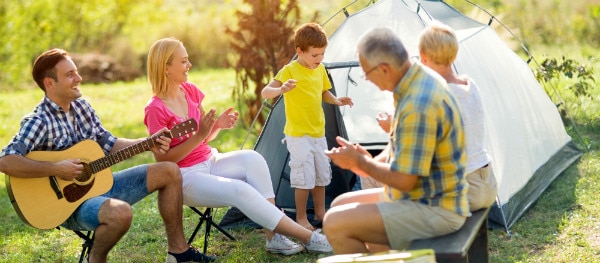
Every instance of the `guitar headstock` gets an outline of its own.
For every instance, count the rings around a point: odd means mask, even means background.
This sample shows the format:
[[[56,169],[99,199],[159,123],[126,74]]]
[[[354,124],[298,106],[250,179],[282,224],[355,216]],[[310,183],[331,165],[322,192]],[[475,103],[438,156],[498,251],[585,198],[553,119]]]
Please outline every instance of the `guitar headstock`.
[[[190,118],[190,119],[184,121],[176,125],[171,128],[170,132],[167,132],[167,137],[174,138],[178,138],[191,135],[195,132],[197,131],[198,125],[195,119],[194,118]]]

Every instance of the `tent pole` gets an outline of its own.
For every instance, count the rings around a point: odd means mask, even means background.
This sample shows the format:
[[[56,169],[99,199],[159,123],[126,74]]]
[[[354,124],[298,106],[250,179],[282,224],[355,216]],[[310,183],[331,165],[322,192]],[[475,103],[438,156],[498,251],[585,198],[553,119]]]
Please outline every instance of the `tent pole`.
[[[500,200],[498,194],[496,197],[496,203],[499,208],[499,209],[501,213],[502,218],[506,232],[509,238],[512,238],[512,235],[508,227],[508,225],[506,221],[506,217],[503,210],[501,201]]]
[[[240,148],[240,150],[242,150],[248,138],[250,133],[256,122],[259,115],[260,115],[265,104],[267,103],[266,100],[262,103],[261,102],[261,106],[257,112],[257,113],[252,122],[251,125],[250,125],[245,137]]]

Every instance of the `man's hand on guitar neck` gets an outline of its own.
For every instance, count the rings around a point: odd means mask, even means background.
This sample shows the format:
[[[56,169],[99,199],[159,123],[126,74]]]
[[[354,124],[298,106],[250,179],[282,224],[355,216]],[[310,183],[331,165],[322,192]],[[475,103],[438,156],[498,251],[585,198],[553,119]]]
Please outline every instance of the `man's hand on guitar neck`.
[[[169,131],[166,127],[161,130],[160,130],[150,137],[157,137],[156,142],[158,142],[158,144],[150,149],[154,154],[158,154],[162,155],[166,153],[170,148],[171,138],[168,137],[161,134],[168,133],[169,133]]]

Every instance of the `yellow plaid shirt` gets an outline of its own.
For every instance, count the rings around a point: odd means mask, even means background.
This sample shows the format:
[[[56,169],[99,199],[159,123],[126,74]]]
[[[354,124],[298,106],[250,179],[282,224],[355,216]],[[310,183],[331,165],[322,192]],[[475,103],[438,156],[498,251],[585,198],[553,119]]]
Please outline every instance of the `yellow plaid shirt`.
[[[387,197],[391,200],[412,200],[430,206],[438,206],[463,216],[470,216],[466,194],[468,186],[465,173],[466,162],[465,141],[462,121],[457,101],[451,95],[443,78],[419,63],[415,62],[396,87],[394,93],[394,100],[397,105],[393,124],[395,128],[391,137],[391,149],[389,159],[393,171],[419,176],[416,186],[410,192],[402,192],[389,186],[385,186]]]

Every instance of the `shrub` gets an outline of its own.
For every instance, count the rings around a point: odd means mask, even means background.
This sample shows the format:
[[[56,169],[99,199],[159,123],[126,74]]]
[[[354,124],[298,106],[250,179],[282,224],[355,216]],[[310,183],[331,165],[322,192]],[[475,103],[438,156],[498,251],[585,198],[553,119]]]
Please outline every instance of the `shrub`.
[[[593,68],[584,65],[573,59],[567,58],[564,55],[560,61],[555,58],[548,58],[543,61],[535,73],[536,78],[543,86],[546,92],[551,98],[555,98],[555,102],[563,119],[568,118],[567,113],[574,110],[579,114],[580,101],[585,99],[594,100],[594,93],[592,93],[594,87],[593,83],[595,82]],[[569,105],[564,105],[563,98],[567,97],[570,102]]]

